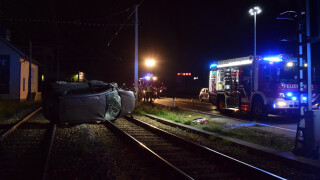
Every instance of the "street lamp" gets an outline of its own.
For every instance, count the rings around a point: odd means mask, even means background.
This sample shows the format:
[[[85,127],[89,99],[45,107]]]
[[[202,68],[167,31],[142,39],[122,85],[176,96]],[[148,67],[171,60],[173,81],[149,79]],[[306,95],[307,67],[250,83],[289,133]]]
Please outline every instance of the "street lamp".
[[[147,67],[153,67],[155,64],[155,60],[151,59],[147,59],[146,62],[145,62]]]
[[[256,15],[261,13],[262,10],[257,6],[255,7],[250,9],[249,11],[250,15],[254,16],[254,58],[256,58]]]
[[[155,60],[153,59],[147,59],[145,62],[145,63],[147,67],[148,73],[151,73],[151,69],[154,65],[155,67]]]

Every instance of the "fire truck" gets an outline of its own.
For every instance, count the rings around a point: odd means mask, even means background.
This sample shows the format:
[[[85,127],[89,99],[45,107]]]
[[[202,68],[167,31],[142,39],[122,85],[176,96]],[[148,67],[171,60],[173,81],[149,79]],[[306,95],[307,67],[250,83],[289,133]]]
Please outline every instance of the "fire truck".
[[[229,110],[250,112],[255,119],[262,119],[267,117],[268,113],[276,114],[289,112],[292,113],[298,112],[299,106],[299,99],[302,98],[302,102],[307,100],[307,94],[299,96],[298,77],[298,66],[296,58],[290,58],[289,56],[281,55],[271,57],[255,57],[251,56],[224,60],[222,60],[210,66],[209,85],[209,100],[222,112]],[[319,94],[316,94],[313,90],[313,107],[319,108]],[[315,90],[315,85],[312,89]],[[305,63],[304,67],[307,67]]]

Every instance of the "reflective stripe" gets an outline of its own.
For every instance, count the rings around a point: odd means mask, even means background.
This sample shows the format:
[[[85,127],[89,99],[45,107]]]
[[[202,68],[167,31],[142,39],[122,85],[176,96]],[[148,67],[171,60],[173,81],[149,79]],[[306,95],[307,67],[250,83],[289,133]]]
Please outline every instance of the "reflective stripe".
[[[147,86],[147,88],[146,92],[151,92],[151,87],[149,86]]]

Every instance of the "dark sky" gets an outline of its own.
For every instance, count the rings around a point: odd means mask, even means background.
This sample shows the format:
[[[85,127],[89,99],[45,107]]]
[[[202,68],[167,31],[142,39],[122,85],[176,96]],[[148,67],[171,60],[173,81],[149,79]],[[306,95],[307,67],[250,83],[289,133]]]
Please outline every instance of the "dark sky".
[[[153,71],[167,83],[174,82],[177,72],[190,72],[199,76],[202,84],[206,86],[209,64],[215,60],[253,55],[253,17],[249,15],[248,10],[257,4],[262,8],[262,12],[257,18],[257,55],[288,53],[294,54],[297,50],[294,42],[279,42],[283,39],[297,36],[294,21],[278,20],[275,18],[282,12],[289,10],[296,10],[296,0],[243,0],[239,1],[231,0],[216,1],[198,0],[144,0],[139,9],[139,50],[140,72],[146,72],[143,62],[146,58],[153,57],[157,62],[157,66]],[[60,47],[60,67],[62,71],[80,70],[94,74],[95,78],[107,81],[128,82],[133,81],[134,53],[134,16],[127,20],[138,0],[104,0],[88,1],[50,0],[46,1],[40,0],[21,1],[15,0],[1,0],[0,9],[1,22],[11,30],[13,44],[20,46],[28,46],[30,38],[34,45],[41,44],[46,44],[52,47]],[[96,27],[91,26],[101,24],[119,24],[128,23],[121,30],[117,36],[113,36],[120,26]],[[15,21],[8,21],[7,18],[15,18]],[[107,43],[112,39],[111,43],[107,48]],[[40,19],[42,22],[33,22]]]

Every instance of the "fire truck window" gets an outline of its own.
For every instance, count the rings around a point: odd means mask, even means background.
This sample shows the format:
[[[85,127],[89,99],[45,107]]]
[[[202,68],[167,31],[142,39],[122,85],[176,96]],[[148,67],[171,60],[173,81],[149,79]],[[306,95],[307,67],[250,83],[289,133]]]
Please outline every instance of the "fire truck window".
[[[264,82],[269,83],[270,83],[274,81],[273,74],[274,69],[273,66],[266,65],[262,65],[263,67],[262,66],[263,74],[263,78]]]
[[[277,82],[288,83],[296,83],[298,82],[297,73],[298,75],[298,70],[297,68],[289,67],[290,68],[284,67],[286,68],[277,68],[277,74],[276,72],[277,78]],[[305,73],[304,76],[306,75]]]
[[[251,66],[242,66],[241,71],[241,82],[246,92],[246,94],[250,94],[251,86]]]

